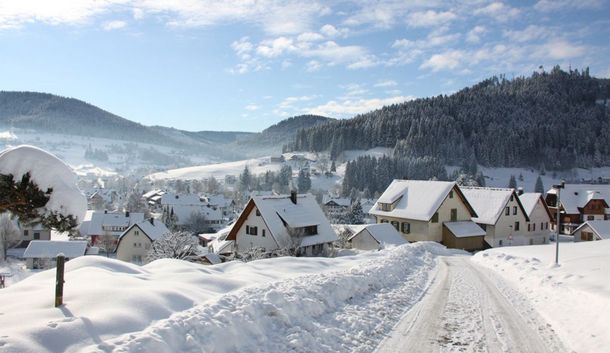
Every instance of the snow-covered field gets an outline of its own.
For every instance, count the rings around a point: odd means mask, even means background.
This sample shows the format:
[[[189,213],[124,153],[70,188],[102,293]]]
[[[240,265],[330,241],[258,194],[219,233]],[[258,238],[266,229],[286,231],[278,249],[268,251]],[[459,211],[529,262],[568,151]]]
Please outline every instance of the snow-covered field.
[[[560,243],[560,266],[554,266],[555,252],[555,244],[532,246],[510,247],[491,249],[477,254],[471,259],[476,263],[493,270],[521,294],[532,306],[554,329],[556,333],[571,350],[578,352],[606,352],[610,344],[610,241],[575,243]]]
[[[210,267],[174,260],[159,260],[142,267],[98,256],[81,257],[67,263],[64,297],[65,306],[53,308],[54,270],[41,272],[0,292],[0,350],[13,352],[116,351],[165,352],[188,351],[241,352],[371,352],[407,308],[416,303],[424,292],[435,269],[437,256],[456,253],[434,243],[417,243],[376,252],[336,258],[277,258],[246,263],[232,262]]]
[[[269,163],[269,157],[258,158],[238,161],[189,167],[174,169],[169,170],[152,174],[147,177],[153,180],[158,180],[162,179],[171,180],[181,179],[185,180],[202,179],[213,177],[222,181],[226,175],[238,176],[243,172],[246,165],[251,173],[256,175],[263,174],[267,171],[277,172],[282,168],[282,163]]]

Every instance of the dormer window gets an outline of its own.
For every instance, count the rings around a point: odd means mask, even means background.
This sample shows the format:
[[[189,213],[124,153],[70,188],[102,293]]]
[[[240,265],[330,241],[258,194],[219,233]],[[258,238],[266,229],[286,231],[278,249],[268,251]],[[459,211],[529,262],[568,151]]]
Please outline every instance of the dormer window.
[[[381,211],[391,211],[392,209],[392,204],[386,203],[379,203],[379,207]]]

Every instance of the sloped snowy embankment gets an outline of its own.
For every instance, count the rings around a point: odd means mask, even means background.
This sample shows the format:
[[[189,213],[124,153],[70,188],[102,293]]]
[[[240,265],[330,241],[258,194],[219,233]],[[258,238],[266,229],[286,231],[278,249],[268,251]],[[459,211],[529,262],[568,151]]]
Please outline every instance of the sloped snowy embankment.
[[[540,315],[550,324],[563,342],[576,352],[600,352],[607,351],[610,344],[610,241],[605,241],[582,243],[560,243],[560,266],[554,266],[555,244],[535,246],[496,248],[476,254],[471,260],[493,270],[520,292]]]
[[[100,257],[81,257],[67,263],[65,306],[59,309],[52,308],[54,272],[48,271],[37,274],[0,292],[0,351],[131,351],[152,352],[201,351],[228,352],[371,352],[405,310],[417,302],[427,287],[436,264],[435,257],[454,253],[435,243],[417,243],[381,251],[331,259],[317,258],[282,258],[256,261],[247,264],[235,262],[208,267],[172,260],[160,260],[142,267]]]

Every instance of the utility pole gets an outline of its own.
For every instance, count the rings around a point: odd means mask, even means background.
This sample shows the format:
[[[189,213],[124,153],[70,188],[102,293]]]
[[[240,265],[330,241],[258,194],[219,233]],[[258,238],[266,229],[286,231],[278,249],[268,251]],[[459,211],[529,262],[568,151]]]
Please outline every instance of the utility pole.
[[[556,189],[557,191],[556,208],[557,206],[556,225],[556,253],[555,262],[557,266],[559,263],[559,246],[560,224],[560,191],[565,188],[565,182],[563,179],[560,184],[554,185],[553,184],[553,189]]]

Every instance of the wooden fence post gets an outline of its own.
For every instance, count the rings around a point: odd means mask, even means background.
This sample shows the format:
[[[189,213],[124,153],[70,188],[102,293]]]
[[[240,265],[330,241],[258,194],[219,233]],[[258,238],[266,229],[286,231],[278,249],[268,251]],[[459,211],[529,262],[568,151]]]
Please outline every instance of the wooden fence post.
[[[64,276],[64,272],[65,256],[60,253],[56,259],[56,275],[55,298],[55,307],[63,305],[63,292]]]

